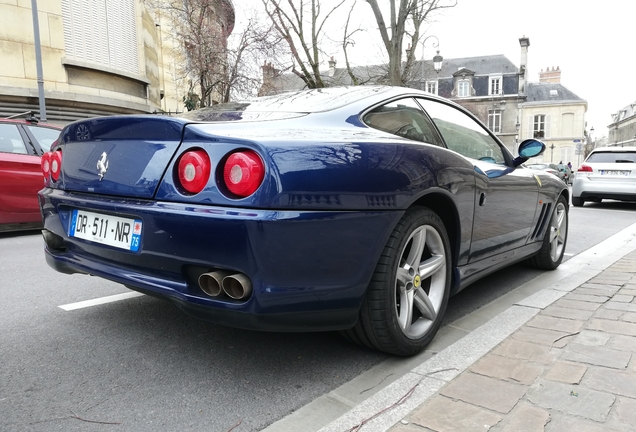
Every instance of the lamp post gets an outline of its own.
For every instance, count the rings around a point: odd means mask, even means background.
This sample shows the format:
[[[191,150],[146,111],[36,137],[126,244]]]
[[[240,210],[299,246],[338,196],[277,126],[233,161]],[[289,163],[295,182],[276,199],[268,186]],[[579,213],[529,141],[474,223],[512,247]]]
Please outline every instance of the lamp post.
[[[435,35],[430,35],[423,40],[422,45],[422,57],[421,66],[422,90],[426,91],[425,66],[424,68],[425,62],[424,63],[425,56],[425,45],[428,39],[433,38],[437,41],[437,43],[433,42],[433,48],[438,48],[439,46],[439,40]],[[433,67],[437,74],[441,70],[442,66],[443,58],[440,54],[439,48],[437,54],[433,58]]]
[[[553,157],[553,153],[555,146],[556,145],[552,144],[550,145],[551,153],[551,161],[553,164],[554,160]]]

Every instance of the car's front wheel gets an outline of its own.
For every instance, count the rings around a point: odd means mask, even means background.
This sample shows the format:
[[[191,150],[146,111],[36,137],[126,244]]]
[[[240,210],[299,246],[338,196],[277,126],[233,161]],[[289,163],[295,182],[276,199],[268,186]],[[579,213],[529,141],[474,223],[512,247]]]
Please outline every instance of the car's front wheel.
[[[451,279],[451,255],[450,244],[444,224],[436,213],[426,207],[415,207],[408,210],[395,228],[388,241],[377,265],[362,305],[358,322],[354,328],[343,332],[348,339],[388,353],[407,356],[418,353],[432,340],[440,326],[448,302]]]

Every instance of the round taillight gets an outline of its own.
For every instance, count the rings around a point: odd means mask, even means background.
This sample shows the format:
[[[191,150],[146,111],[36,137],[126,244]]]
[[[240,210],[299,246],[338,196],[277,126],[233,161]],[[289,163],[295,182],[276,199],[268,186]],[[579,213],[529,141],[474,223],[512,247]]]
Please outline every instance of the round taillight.
[[[55,181],[57,181],[60,175],[62,162],[62,152],[58,150],[58,151],[51,152],[50,163],[50,168],[51,178]]]
[[[264,176],[264,165],[260,157],[253,151],[241,151],[231,154],[228,158],[224,167],[224,183],[230,192],[240,197],[246,197],[254,193],[262,183]]]
[[[45,179],[48,179],[50,174],[51,157],[51,153],[49,152],[45,152],[41,159],[41,169]]]
[[[187,191],[193,194],[201,192],[208,182],[211,170],[211,165],[208,153],[201,149],[191,150],[183,154],[180,159],[178,165],[178,176],[181,186]]]

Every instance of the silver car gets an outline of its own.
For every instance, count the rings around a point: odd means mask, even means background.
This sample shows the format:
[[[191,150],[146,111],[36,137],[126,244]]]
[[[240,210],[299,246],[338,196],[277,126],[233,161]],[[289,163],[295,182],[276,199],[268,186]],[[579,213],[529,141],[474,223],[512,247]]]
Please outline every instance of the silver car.
[[[583,206],[586,201],[600,202],[604,199],[610,199],[624,201],[636,201],[636,147],[607,147],[594,149],[578,169],[575,176],[572,188],[572,204],[577,207]]]

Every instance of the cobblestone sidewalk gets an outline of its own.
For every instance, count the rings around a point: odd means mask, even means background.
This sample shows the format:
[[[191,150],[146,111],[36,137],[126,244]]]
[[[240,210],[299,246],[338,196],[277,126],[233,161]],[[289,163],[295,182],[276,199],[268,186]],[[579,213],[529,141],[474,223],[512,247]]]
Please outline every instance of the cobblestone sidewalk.
[[[516,331],[388,430],[392,432],[509,431],[575,431],[579,432],[636,431],[636,311],[636,252],[632,252],[599,274],[542,310]]]

